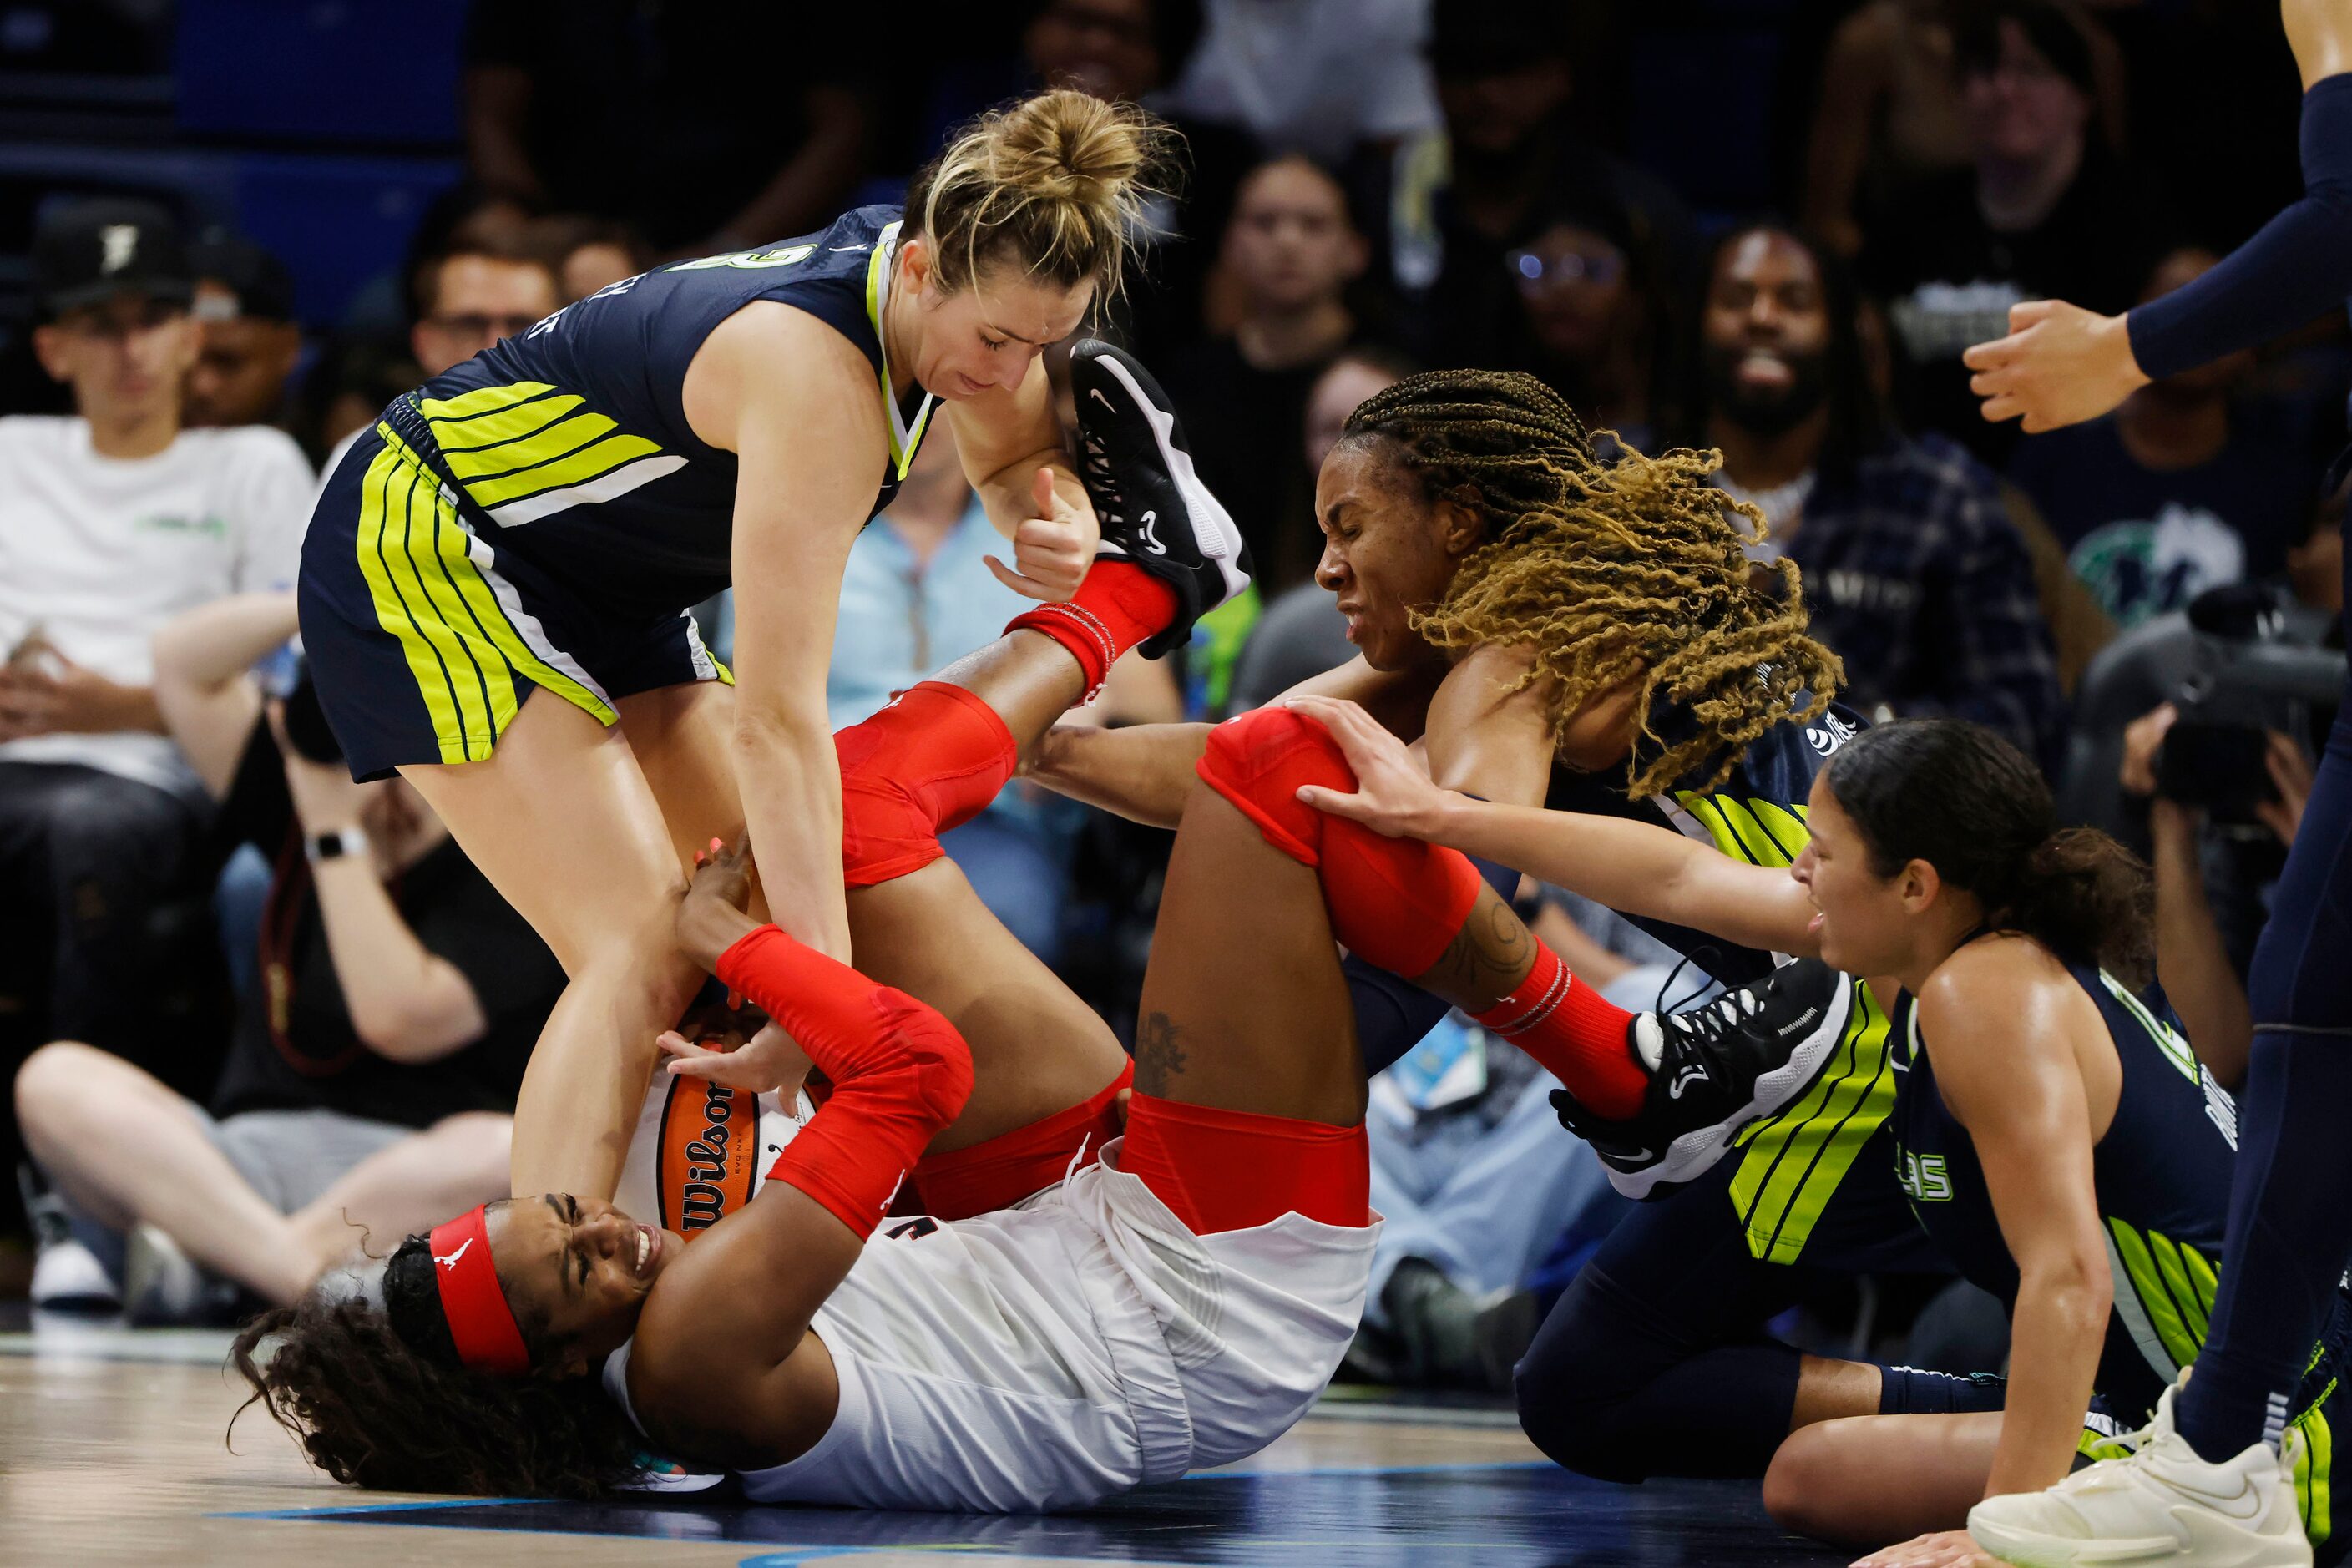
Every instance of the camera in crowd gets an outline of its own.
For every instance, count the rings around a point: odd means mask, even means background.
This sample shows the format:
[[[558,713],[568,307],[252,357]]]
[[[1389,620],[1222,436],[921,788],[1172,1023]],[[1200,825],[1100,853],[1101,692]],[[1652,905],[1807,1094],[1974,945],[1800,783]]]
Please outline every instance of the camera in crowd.
[[[2342,648],[2323,646],[2332,618],[2303,608],[2276,588],[2239,583],[2210,590],[2192,602],[2187,613],[2194,634],[2191,668],[2171,696],[2179,717],[2167,733],[2156,763],[2157,793],[2164,798],[2204,810],[2217,826],[2259,826],[2256,806],[2277,796],[2265,763],[2266,731],[2275,731],[2305,742],[2316,733],[2315,719],[2326,717],[2337,701],[2346,679],[2347,657]]]
[[[324,713],[308,664],[297,640],[284,645],[257,668],[265,693],[282,701],[282,719],[286,741],[299,756],[320,765],[341,763],[342,750]]]

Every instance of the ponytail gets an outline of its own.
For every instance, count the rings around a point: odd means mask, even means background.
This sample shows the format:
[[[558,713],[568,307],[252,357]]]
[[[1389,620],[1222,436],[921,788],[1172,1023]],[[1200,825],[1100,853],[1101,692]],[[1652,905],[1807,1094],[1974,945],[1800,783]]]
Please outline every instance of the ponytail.
[[[1990,928],[2032,937],[2065,962],[2102,966],[2137,990],[2154,977],[2153,889],[2149,868],[2120,843],[2091,828],[2056,826],[2052,794],[2039,772],[2016,747],[1981,725],[1953,720],[1915,720],[1874,726],[1853,736],[1832,757],[1823,775],[1828,789],[1862,834],[1878,876],[1892,877],[1915,859],[1933,866],[1941,880],[1977,898]]]
[[[1173,133],[1153,116],[1130,104],[1109,102],[1073,89],[1044,92],[972,121],[914,178],[906,204],[906,233],[928,240],[943,289],[964,289],[990,265],[1007,262],[1041,282],[1066,289],[1093,279],[1111,297],[1120,290],[1126,252],[1142,221],[1146,201],[1165,190],[1164,168]]]

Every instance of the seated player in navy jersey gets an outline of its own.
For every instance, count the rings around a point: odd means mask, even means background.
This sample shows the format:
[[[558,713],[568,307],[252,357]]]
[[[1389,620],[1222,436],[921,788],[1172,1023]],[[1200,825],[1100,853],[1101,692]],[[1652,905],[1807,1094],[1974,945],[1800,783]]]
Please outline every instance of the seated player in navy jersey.
[[[1462,847],[1568,884],[1600,888],[1655,915],[1880,977],[1897,1003],[1894,1127],[1899,1177],[1926,1231],[1961,1272],[2011,1308],[2013,1350],[2004,1407],[1944,1415],[1843,1413],[1818,1398],[1773,1460],[1764,1486],[1768,1507],[1790,1528],[1858,1545],[1935,1531],[1867,1559],[1873,1568],[1957,1568],[2005,1545],[1996,1508],[1979,1512],[1974,1543],[1958,1528],[1979,1499],[2032,1492],[2063,1480],[2078,1452],[2100,1458],[2153,1413],[2155,1436],[2169,1433],[2169,1385],[2196,1357],[2210,1306],[2234,1146],[2234,1107],[2190,1052],[2159,992],[2140,995],[2153,943],[2147,869],[2104,835],[2055,828],[2048,788],[2024,756],[1981,727],[1944,720],[1875,726],[1847,742],[1813,784],[1807,847],[1787,877],[1733,864],[1672,836],[1585,817],[1499,807],[1436,790],[1391,738],[1357,709],[1305,700],[1347,751],[1357,793],[1311,792],[1313,804],[1379,829]],[[2337,1353],[2332,1341],[2316,1352],[2290,1418],[2310,1439],[2245,1472],[2249,1533],[2295,1550],[2331,1539],[2327,1457]]]

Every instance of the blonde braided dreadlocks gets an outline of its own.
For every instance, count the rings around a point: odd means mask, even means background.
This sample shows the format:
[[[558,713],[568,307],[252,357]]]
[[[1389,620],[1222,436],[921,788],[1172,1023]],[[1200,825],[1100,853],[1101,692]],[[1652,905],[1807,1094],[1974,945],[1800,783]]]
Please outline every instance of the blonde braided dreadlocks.
[[[1573,411],[1544,384],[1523,374],[1464,370],[1413,374],[1363,401],[1345,424],[1342,440],[1384,441],[1433,501],[1454,500],[1483,517],[1487,541],[1465,560],[1438,605],[1412,613],[1414,629],[1439,648],[1523,644],[1535,651],[1535,666],[1520,685],[1549,676],[1558,684],[1555,735],[1593,694],[1637,679],[1643,731],[1654,744],[1635,747],[1625,786],[1632,797],[1661,792],[1698,769],[1713,768],[1706,788],[1720,784],[1748,745],[1779,721],[1817,718],[1843,678],[1840,660],[1809,635],[1797,566],[1780,561],[1780,597],[1756,592],[1742,545],[1762,538],[1762,514],[1706,484],[1721,454],[1677,449],[1649,457],[1620,443],[1622,457],[1604,467]],[[1696,733],[1660,742],[1648,718],[1660,693],[1696,718]]]

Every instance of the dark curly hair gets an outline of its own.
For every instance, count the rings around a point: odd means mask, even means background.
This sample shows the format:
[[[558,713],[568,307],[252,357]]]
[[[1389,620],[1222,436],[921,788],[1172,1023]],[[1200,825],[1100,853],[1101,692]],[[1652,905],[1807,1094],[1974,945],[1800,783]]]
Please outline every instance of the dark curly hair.
[[[1818,718],[1843,679],[1839,659],[1811,636],[1794,563],[1775,563],[1786,595],[1778,598],[1753,589],[1743,545],[1761,537],[1761,514],[1706,484],[1721,456],[1679,449],[1648,457],[1618,441],[1615,460],[1603,464],[1572,409],[1545,384],[1525,374],[1454,369],[1409,376],[1362,402],[1344,425],[1342,441],[1386,442],[1429,500],[1454,500],[1483,518],[1486,542],[1463,563],[1439,605],[1412,614],[1413,627],[1439,648],[1527,644],[1537,657],[1526,683],[1549,676],[1557,684],[1556,733],[1593,693],[1638,679],[1644,736],[1627,764],[1626,794],[1646,796],[1696,773],[1719,784],[1747,746],[1777,723]],[[1685,709],[1697,722],[1695,731],[1661,742],[1648,723],[1660,697]]]
[[[1824,770],[1825,786],[1861,832],[1878,876],[1890,878],[1915,858],[1932,865],[1942,880],[1978,898],[1990,928],[2032,937],[2065,962],[2098,964],[2137,989],[2147,984],[2154,972],[2153,886],[2151,870],[2119,842],[2092,828],[2058,826],[2051,791],[2039,771],[2014,745],[1984,726],[1956,719],[1895,721],[1862,730],[1835,752]]]
[[[232,1363],[255,1391],[237,1415],[257,1402],[299,1439],[311,1462],[342,1483],[385,1490],[590,1500],[638,1478],[647,1468],[635,1433],[593,1376],[567,1376],[546,1368],[552,1347],[536,1324],[520,1325],[538,1370],[523,1380],[494,1377],[462,1367],[438,1306],[427,1237],[410,1237],[383,1265],[383,1305],[331,1286],[314,1289],[295,1305],[271,1310],[247,1326],[232,1345]],[[265,1342],[275,1342],[263,1360],[256,1357]]]

